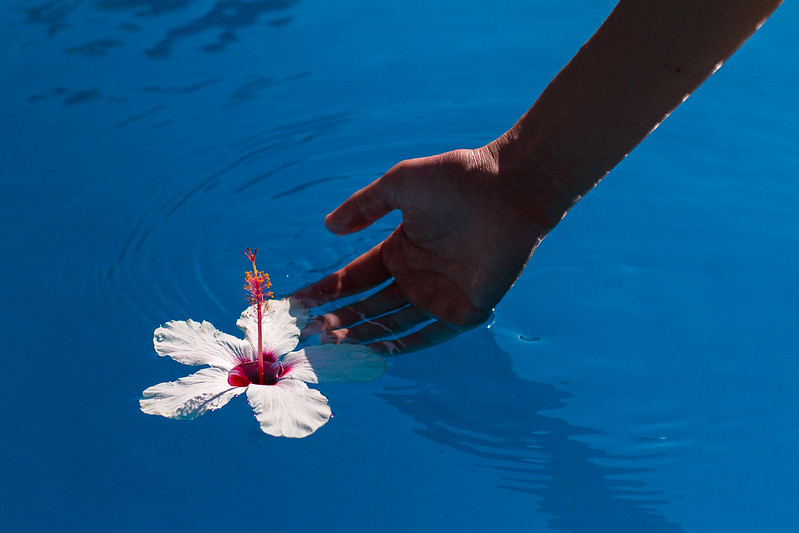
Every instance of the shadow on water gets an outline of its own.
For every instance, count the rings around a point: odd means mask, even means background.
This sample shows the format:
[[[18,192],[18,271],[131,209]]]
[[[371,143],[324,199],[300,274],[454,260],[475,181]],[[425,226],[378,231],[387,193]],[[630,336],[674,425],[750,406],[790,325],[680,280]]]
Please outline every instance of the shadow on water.
[[[24,23],[46,26],[47,36],[53,36],[61,31],[70,27],[70,25],[67,21],[70,15],[80,7],[81,0],[52,0],[30,8],[19,8],[18,10],[26,15]]]
[[[289,10],[298,0],[172,0],[52,0],[28,6],[18,6],[13,9],[23,25],[44,27],[46,37],[59,46],[62,55],[98,62],[97,72],[112,72],[104,61],[119,61],[118,55],[129,49],[138,50],[144,59],[168,60],[181,41],[197,42],[201,38],[199,47],[188,49],[187,54],[211,54],[224,51],[231,43],[235,43],[244,29],[253,28],[259,43],[263,41],[263,33],[289,23],[292,19]],[[156,98],[181,97],[230,80],[223,76],[188,77],[185,84],[176,84],[174,79],[167,81],[163,76],[155,77],[137,62],[126,55],[127,72],[131,75],[130,91],[120,94],[120,86],[106,87],[108,81],[116,76],[93,78],[93,86],[78,86],[88,81],[78,68],[71,77],[72,70],[60,71],[58,76],[50,79],[54,85],[48,90],[36,89],[26,95],[29,103],[58,102],[65,108],[98,102],[113,103],[138,102],[144,97]],[[261,71],[232,86],[230,96],[221,109],[229,109],[261,99],[276,86],[309,76],[307,71],[265,77]],[[144,108],[131,116],[117,121],[124,125],[144,113]],[[170,125],[170,119],[161,119],[154,127]],[[19,42],[20,49],[25,49],[31,43]],[[35,34],[29,33],[24,39],[35,39]],[[160,100],[159,110],[166,109]],[[34,45],[44,48],[43,42]],[[141,33],[145,25],[149,31]],[[116,125],[106,132],[118,129]]]
[[[574,437],[600,433],[594,429],[579,427],[542,412],[563,408],[563,401],[571,395],[548,384],[536,383],[520,378],[512,372],[510,356],[498,347],[488,330],[480,330],[451,342],[448,349],[403,357],[390,365],[387,374],[410,381],[410,385],[385,389],[379,396],[404,414],[413,417],[423,428],[415,430],[419,435],[473,456],[475,466],[494,470],[497,474],[496,486],[535,495],[539,510],[549,516],[548,523],[553,529],[579,533],[592,533],[600,529],[604,531],[666,533],[683,531],[682,527],[670,521],[653,509],[667,502],[663,496],[632,477],[651,469],[638,467],[610,467],[597,464],[597,460],[640,460],[645,458],[611,456],[605,451],[592,448]]]
[[[207,53],[214,53],[223,51],[228,44],[238,41],[237,31],[256,24],[265,13],[286,10],[294,4],[296,0],[268,0],[249,2],[233,0],[219,2],[206,14],[182,26],[170,29],[167,33],[166,37],[152,48],[146,51],[146,55],[151,58],[156,59],[167,57],[171,52],[176,41],[194,36],[199,33],[214,29],[219,31],[216,42],[204,46],[200,49]],[[286,23],[286,19],[281,18],[270,22],[274,25],[282,25]]]
[[[197,2],[201,0],[96,0],[92,3],[99,9],[112,11],[121,10],[136,10],[136,16],[151,16],[158,15],[181,9]]]
[[[82,56],[90,58],[99,58],[106,57],[110,50],[123,46],[122,41],[115,39],[98,39],[88,43],[66,49],[63,53],[70,55]]]
[[[260,23],[265,15],[283,12],[295,4],[297,0],[223,0],[215,3],[206,13],[183,24],[167,29],[166,34],[161,40],[143,53],[150,59],[161,59],[169,56],[177,42],[208,31],[218,31],[215,41],[200,48],[204,53],[215,53],[223,51],[229,44],[240,40],[236,32]],[[33,7],[17,9],[25,15],[24,23],[45,26],[47,35],[51,36],[74,27],[70,20],[83,6],[102,12],[132,12],[135,22],[144,22],[150,18],[175,12],[202,2],[198,0],[52,0]],[[83,44],[68,48],[65,52],[72,55],[83,55],[87,57],[104,57],[110,49],[121,47],[125,43],[115,38],[102,38]],[[287,24],[292,18],[285,15],[269,20],[265,24],[277,27]],[[116,29],[128,32],[141,30],[139,25],[129,21],[119,25]]]

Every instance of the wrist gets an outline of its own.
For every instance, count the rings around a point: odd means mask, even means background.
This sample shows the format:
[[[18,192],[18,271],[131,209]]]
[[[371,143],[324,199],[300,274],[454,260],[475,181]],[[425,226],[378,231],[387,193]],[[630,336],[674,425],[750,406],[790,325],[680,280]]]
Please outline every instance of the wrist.
[[[586,190],[576,186],[569,177],[567,169],[553,158],[553,151],[544,149],[531,144],[529,139],[524,138],[518,124],[499,138],[481,149],[490,161],[499,186],[507,193],[509,200],[517,209],[529,224],[539,229],[542,237],[558,224],[568,211],[591,187]]]

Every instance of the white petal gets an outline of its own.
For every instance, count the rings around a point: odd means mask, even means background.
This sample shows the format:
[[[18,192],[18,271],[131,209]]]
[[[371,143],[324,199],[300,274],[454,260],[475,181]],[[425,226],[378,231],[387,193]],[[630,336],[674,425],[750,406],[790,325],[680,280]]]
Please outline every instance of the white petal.
[[[228,370],[240,363],[252,360],[252,350],[248,342],[217,330],[211,323],[204,321],[200,323],[191,320],[185,321],[172,321],[156,329],[154,333],[154,346],[157,353],[161,356],[169,356],[181,363],[191,365],[206,364]]]
[[[292,315],[292,305],[288,299],[281,300],[268,300],[264,313],[262,330],[264,351],[279,356],[292,350],[298,345],[300,330],[297,324],[298,318]],[[257,352],[258,335],[257,318],[257,311],[255,306],[249,306],[241,315],[236,325],[244,332],[247,340],[253,348],[253,353]],[[303,321],[299,308],[295,308],[293,312],[298,313]],[[305,319],[307,323],[307,309]]]
[[[318,383],[319,380],[303,350],[287,353],[282,359],[281,363],[286,371],[284,375],[284,379],[293,379],[302,381],[308,383]]]
[[[310,371],[317,378],[318,382],[336,382],[369,381],[375,380],[383,374],[385,367],[385,358],[365,346],[349,344],[325,344],[323,345],[305,347],[301,350],[287,354],[284,360],[284,365],[289,364],[295,360],[299,361],[296,368],[302,372],[306,371],[304,365],[310,366]],[[295,378],[293,368],[286,376]],[[299,373],[295,379],[303,379]],[[301,359],[296,357],[297,354],[303,355]]]
[[[247,389],[248,401],[255,411],[255,415],[260,424],[262,431],[273,436],[281,436],[293,438],[301,438],[310,435],[330,419],[331,413],[327,400],[318,390],[308,388],[301,380],[285,379],[280,381],[275,385],[250,385]]]
[[[179,419],[189,419],[198,417],[210,410],[215,410],[222,407],[234,397],[244,392],[245,387],[233,387],[227,383],[227,371],[219,368],[209,367],[173,382],[164,382],[146,389],[140,402],[141,409],[144,413]]]

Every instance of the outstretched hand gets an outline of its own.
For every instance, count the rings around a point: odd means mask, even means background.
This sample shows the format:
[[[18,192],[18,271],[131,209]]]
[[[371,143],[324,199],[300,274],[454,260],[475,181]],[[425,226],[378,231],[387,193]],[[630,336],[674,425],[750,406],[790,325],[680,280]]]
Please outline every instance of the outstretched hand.
[[[401,162],[376,181],[354,194],[326,218],[326,226],[334,233],[342,235],[362,230],[394,209],[402,211],[403,221],[385,240],[338,271],[292,295],[309,307],[315,307],[334,300],[368,291],[391,279],[388,285],[364,299],[314,318],[304,332],[305,336],[321,333],[321,342],[369,343],[378,352],[394,354],[421,349],[447,340],[484,322],[520,274],[535,247],[558,219],[547,224],[533,206],[523,201],[503,177],[495,152],[490,146],[475,150],[459,150],[440,155]]]
[[[365,342],[380,352],[399,353],[420,349],[446,340],[483,322],[519,275],[535,247],[566,213],[733,53],[780,4],[781,0],[710,0],[702,2],[662,0],[647,2],[619,2],[605,22],[546,88],[526,114],[504,135],[486,147],[401,162],[380,178],[351,197],[325,219],[329,230],[341,235],[361,230],[396,208],[403,213],[403,221],[388,238],[340,270],[293,295],[310,307],[365,292],[391,280],[385,287],[358,302],[316,317],[306,328],[305,336],[322,332],[322,342]]]

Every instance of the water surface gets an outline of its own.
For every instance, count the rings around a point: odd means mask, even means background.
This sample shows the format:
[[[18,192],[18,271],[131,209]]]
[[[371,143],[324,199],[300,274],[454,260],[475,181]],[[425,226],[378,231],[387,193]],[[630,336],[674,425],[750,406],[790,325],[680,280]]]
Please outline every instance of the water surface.
[[[279,293],[286,294],[341,266],[385,236],[399,220],[395,215],[350,238],[330,236],[321,224],[325,213],[401,159],[487,143],[509,127],[605,17],[614,3],[581,1],[484,3],[154,0],[14,0],[1,7],[2,103],[0,287],[5,361],[0,529],[12,531],[73,530],[215,530],[266,526],[287,531],[789,531],[796,528],[797,353],[799,234],[795,93],[799,72],[791,54],[799,10],[785,4],[754,38],[580,204],[542,244],[523,277],[496,310],[495,321],[445,345],[390,361],[385,377],[375,383],[325,385],[336,418],[303,442],[263,436],[243,399],[190,423],[145,416],[137,408],[141,389],[186,374],[186,368],[155,356],[151,332],[167,319],[206,319],[230,333],[244,304],[241,291],[245,246],[258,246]]]

